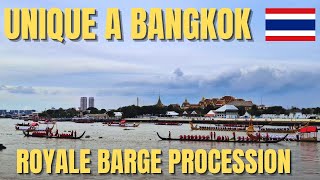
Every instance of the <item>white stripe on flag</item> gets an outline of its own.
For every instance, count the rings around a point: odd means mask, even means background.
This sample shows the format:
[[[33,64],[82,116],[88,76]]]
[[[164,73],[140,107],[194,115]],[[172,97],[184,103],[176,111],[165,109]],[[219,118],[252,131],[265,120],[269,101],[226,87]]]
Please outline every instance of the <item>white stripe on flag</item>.
[[[314,31],[292,31],[278,30],[280,31],[276,30],[265,31],[265,36],[316,36],[316,32]]]
[[[301,19],[316,19],[316,15],[314,14],[265,14],[265,19],[269,20],[270,19],[298,19],[296,20]]]

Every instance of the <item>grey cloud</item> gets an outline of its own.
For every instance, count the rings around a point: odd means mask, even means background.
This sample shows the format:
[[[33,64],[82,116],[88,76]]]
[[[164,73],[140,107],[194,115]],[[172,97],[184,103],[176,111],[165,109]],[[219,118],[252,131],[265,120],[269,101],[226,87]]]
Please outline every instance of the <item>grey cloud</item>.
[[[260,66],[252,66],[250,67],[242,68],[230,70],[230,71],[218,74],[209,73],[201,76],[197,75],[185,75],[179,68],[174,71],[173,75],[164,75],[160,78],[157,78],[150,76],[144,79],[136,80],[128,80],[124,82],[120,82],[116,85],[120,87],[130,88],[132,90],[127,92],[131,94],[133,89],[135,89],[134,93],[144,92],[148,89],[165,91],[161,94],[181,95],[188,94],[191,92],[205,93],[207,94],[228,92],[233,93],[251,94],[249,93],[263,94],[284,93],[288,92],[303,91],[306,89],[320,89],[318,82],[320,81],[320,72],[318,72],[316,68],[308,69],[293,67]]]
[[[180,68],[176,68],[178,69],[175,69],[174,74],[178,77],[182,77],[184,74]]]
[[[1,85],[0,88],[0,90],[10,92],[8,93],[19,94],[36,94],[36,93],[35,89],[31,87],[17,86],[11,86]]]

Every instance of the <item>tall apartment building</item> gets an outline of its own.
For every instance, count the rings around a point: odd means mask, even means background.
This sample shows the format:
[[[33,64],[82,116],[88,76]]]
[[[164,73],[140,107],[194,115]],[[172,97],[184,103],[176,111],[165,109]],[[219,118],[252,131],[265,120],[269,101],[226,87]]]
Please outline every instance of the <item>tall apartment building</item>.
[[[80,100],[80,110],[84,111],[87,110],[88,106],[87,108],[87,97],[81,97]]]
[[[89,97],[89,109],[91,107],[95,107],[94,104],[94,97]]]

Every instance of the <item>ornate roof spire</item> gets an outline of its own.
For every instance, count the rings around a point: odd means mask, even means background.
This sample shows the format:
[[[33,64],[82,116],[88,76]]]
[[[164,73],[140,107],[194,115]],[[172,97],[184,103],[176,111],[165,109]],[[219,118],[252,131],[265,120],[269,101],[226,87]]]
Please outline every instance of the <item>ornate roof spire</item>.
[[[161,101],[160,94],[158,100],[158,101],[156,105],[156,106],[163,107],[164,106]]]

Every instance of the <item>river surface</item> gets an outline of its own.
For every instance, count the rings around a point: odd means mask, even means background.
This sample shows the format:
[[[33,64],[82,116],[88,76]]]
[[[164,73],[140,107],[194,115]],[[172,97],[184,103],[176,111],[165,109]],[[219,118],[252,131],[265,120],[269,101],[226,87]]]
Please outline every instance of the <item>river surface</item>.
[[[14,124],[24,122],[20,120],[4,119],[0,119],[0,143],[5,145],[7,149],[0,151],[0,179],[76,179],[74,178],[83,179],[269,179],[273,178],[280,179],[287,179],[291,178],[300,179],[319,179],[320,169],[320,156],[319,158],[320,143],[281,142],[276,144],[251,144],[212,142],[198,142],[160,141],[156,134],[157,131],[163,136],[168,136],[168,131],[171,131],[173,137],[177,137],[181,134],[208,135],[210,131],[191,131],[188,123],[181,126],[157,126],[153,124],[144,123],[133,130],[124,130],[124,128],[103,126],[102,123],[83,124],[79,124],[71,122],[58,122],[56,125],[60,132],[64,130],[76,130],[78,135],[84,131],[91,137],[78,140],[31,138],[24,137],[21,131],[15,131]],[[195,174],[191,175],[185,175],[181,173],[181,167],[177,167],[175,175],[168,174],[168,149],[190,149],[195,150],[200,149],[204,149],[208,151],[211,149],[241,149],[245,150],[250,149],[270,149],[291,149],[291,174],[287,175],[273,174],[275,175],[261,174],[252,175],[245,173],[240,175],[234,174],[229,175],[208,173],[204,175]],[[92,162],[90,166],[92,174],[82,175],[84,174],[71,175],[53,174],[49,175],[44,172],[39,175],[30,174],[24,175],[20,175],[16,173],[16,149],[75,149],[77,153],[81,149],[91,149],[92,156],[90,156]],[[161,168],[163,173],[160,175],[143,175],[139,174],[133,175],[109,175],[99,175],[97,172],[97,149],[107,149],[111,151],[114,149],[134,149],[136,150],[145,149],[149,150],[154,149],[162,149],[162,162]],[[220,132],[216,135],[227,135],[231,136],[231,132]],[[237,133],[237,135],[244,135],[244,133]]]

